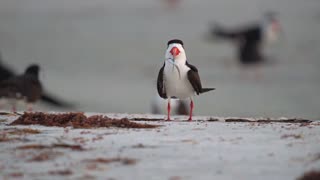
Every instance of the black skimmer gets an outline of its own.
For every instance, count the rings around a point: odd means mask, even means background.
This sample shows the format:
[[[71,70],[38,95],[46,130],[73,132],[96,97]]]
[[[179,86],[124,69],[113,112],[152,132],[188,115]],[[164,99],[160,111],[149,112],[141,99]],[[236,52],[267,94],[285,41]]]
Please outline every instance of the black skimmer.
[[[41,83],[39,79],[39,71],[40,69],[38,65],[34,64],[29,66],[28,66],[24,73],[24,74],[10,78],[1,82],[0,83],[0,99],[3,98],[1,99],[9,100],[12,106],[12,111],[16,113],[16,102],[19,100],[24,100],[27,105],[27,109],[28,111],[32,111],[32,105],[41,98],[42,92],[42,87]]]
[[[170,120],[170,116],[171,106],[170,102],[171,98],[175,98],[182,99],[190,98],[190,106],[189,121],[193,120],[192,119],[192,114],[194,105],[193,100],[193,96],[197,94],[197,95],[216,89],[214,88],[203,88],[201,84],[200,77],[198,73],[198,69],[194,66],[188,63],[182,40],[174,39],[167,42],[167,49],[165,55],[165,61],[162,67],[159,72],[157,82],[157,88],[159,96],[164,99],[168,99],[167,108],[167,120]]]
[[[47,92],[43,92],[42,97],[41,95],[41,100],[49,104],[59,107],[72,107],[72,105],[68,103],[58,99],[52,95]],[[1,55],[0,58],[0,82],[7,79],[12,77],[16,75],[14,71],[10,68],[1,62]]]
[[[227,29],[216,24],[214,26],[211,30],[213,36],[234,41],[238,47],[238,58],[241,64],[246,65],[251,65],[260,63],[264,61],[265,59],[261,53],[263,45],[273,43],[278,39],[280,32],[282,32],[279,22],[276,18],[274,12],[265,14],[261,23],[257,23],[250,25],[238,28],[232,29]]]

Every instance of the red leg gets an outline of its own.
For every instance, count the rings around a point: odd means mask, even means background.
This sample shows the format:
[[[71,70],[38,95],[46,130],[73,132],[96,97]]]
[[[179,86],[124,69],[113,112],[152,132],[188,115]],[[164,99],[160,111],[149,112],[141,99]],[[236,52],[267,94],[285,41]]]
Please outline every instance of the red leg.
[[[27,103],[27,111],[32,112],[33,110],[33,104],[29,103]]]
[[[190,105],[190,110],[189,119],[187,120],[192,121],[192,114],[194,105],[193,100],[191,100]]]
[[[0,98],[0,109],[3,109],[6,103],[6,101]]]
[[[167,121],[171,121],[170,116],[171,106],[170,105],[170,101],[168,101],[167,110]]]
[[[32,112],[33,111],[33,107],[31,106],[30,105],[27,109],[27,111]]]
[[[12,112],[15,113],[17,109],[16,110],[16,105],[12,105]]]

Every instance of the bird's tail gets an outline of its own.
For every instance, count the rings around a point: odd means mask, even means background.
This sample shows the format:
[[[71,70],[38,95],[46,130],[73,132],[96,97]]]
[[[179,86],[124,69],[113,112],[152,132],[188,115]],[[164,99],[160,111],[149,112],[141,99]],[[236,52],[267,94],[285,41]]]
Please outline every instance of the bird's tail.
[[[211,91],[216,89],[214,88],[202,88],[200,93],[205,93]]]

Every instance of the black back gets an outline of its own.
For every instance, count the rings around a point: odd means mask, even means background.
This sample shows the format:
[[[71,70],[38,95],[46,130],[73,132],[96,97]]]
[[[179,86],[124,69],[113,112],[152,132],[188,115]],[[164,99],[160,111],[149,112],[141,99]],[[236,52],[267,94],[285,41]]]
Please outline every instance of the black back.
[[[3,97],[19,99],[24,99],[28,102],[35,102],[39,99],[41,98],[42,92],[42,87],[40,82],[38,78],[38,72],[39,68],[34,69],[33,68],[31,72],[27,70],[32,66],[28,67],[25,73],[21,75],[9,78],[5,80],[0,83],[0,96]]]
[[[238,58],[240,62],[240,63],[247,64],[255,63],[259,62],[263,59],[261,53],[261,47],[263,35],[263,31],[261,25],[259,24],[256,24],[239,29],[227,30],[220,27],[213,30],[214,35],[222,38],[229,39],[236,41],[238,45]]]
[[[0,81],[7,79],[10,77],[14,76],[14,74],[13,70],[12,70],[8,67],[1,63],[1,56],[0,59]]]

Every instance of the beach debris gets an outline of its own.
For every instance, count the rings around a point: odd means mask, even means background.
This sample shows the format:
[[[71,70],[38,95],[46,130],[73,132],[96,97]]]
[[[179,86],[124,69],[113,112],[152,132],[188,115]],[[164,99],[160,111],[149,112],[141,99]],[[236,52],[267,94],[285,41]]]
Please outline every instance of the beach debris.
[[[283,119],[267,119],[269,118],[263,119],[258,119],[258,120],[246,118],[229,118],[225,119],[225,122],[250,122],[267,123],[309,123],[313,122],[311,120],[295,118]]]
[[[145,124],[139,123],[128,121],[130,120],[126,118],[118,119],[110,118],[106,116],[96,115],[88,117],[84,115],[84,113],[79,112],[75,113],[49,114],[41,112],[37,112],[33,113],[26,112],[16,120],[9,125],[27,125],[36,124],[46,126],[52,126],[65,127],[70,126],[74,128],[92,128],[107,127],[130,128],[154,128],[159,127],[159,125]]]
[[[320,178],[320,171],[318,170],[313,170],[309,171],[305,173],[300,177],[296,180],[319,180]]]
[[[48,173],[51,175],[55,175],[66,176],[74,174],[73,173],[70,169],[67,169],[63,170],[57,170],[49,171]]]
[[[49,150],[50,151],[45,151],[33,156],[32,158],[27,161],[32,162],[41,162],[45,161],[52,160],[61,155],[63,155],[63,153],[61,152],[57,152]]]
[[[0,144],[2,142],[6,142],[14,140],[17,140],[17,138],[10,138],[5,135],[1,135],[0,138]]]
[[[134,117],[136,118],[131,118],[128,120],[139,121],[163,121],[163,118],[150,118],[140,117],[142,118]]]
[[[89,159],[83,160],[84,162],[95,163],[100,163],[107,164],[117,162],[119,162],[124,165],[132,165],[136,164],[137,160],[132,158],[125,158],[118,157],[114,158],[103,158]]]
[[[137,144],[130,147],[133,148],[139,149],[142,148],[140,149],[145,148],[156,148],[156,146],[150,145],[145,145],[141,143]]]
[[[34,129],[26,128],[20,129],[22,128],[8,128],[6,129],[2,129],[1,133],[0,134],[0,142],[9,142],[17,140],[21,140],[28,141],[27,139],[20,137],[28,134],[37,134],[41,133],[41,131]]]
[[[300,134],[285,134],[281,136],[281,139],[292,138],[296,139],[300,139],[304,137]]]
[[[7,175],[10,177],[13,178],[20,178],[24,176],[25,175],[21,172],[13,172]]]
[[[33,134],[37,134],[41,133],[41,131],[36,129],[26,128],[7,128],[9,129],[4,129],[3,128],[2,133],[5,133],[11,135],[20,135]]]
[[[182,140],[181,141],[181,142],[185,143],[194,144],[192,145],[197,144],[199,143],[199,142],[195,140],[191,139],[184,139]]]
[[[82,146],[78,145],[62,144],[45,145],[35,144],[31,144],[29,145],[25,145],[17,147],[17,149],[21,150],[36,149],[45,149],[62,148],[69,149],[77,151],[83,151],[85,150]]]

